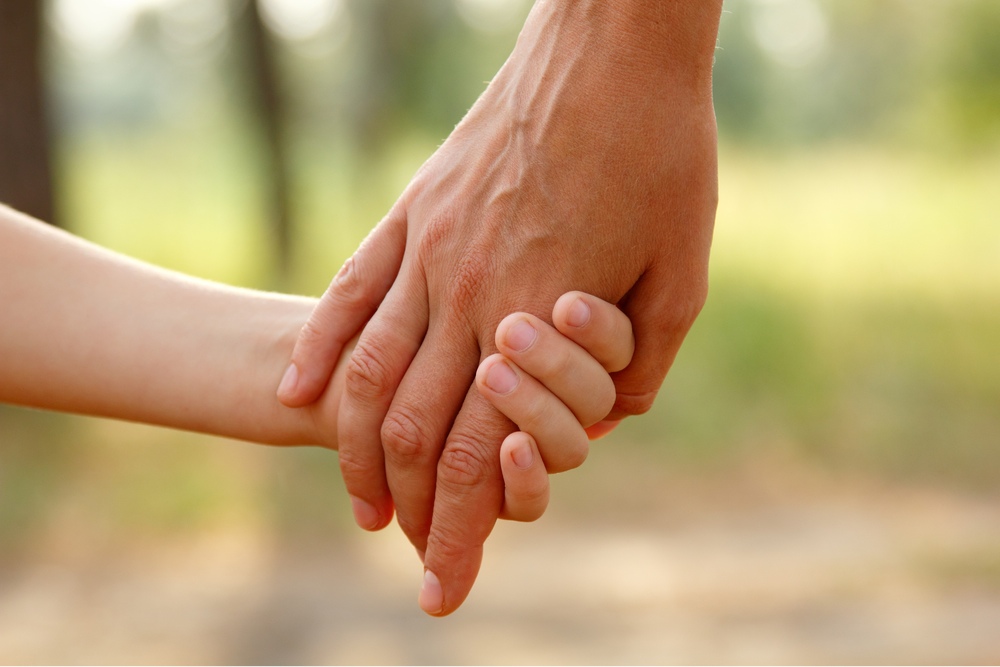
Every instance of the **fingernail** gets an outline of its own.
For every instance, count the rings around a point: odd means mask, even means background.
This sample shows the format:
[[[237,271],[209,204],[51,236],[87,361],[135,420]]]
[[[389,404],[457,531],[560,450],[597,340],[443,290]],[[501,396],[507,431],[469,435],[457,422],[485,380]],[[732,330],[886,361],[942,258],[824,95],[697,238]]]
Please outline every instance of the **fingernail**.
[[[527,442],[522,442],[512,450],[511,457],[516,466],[521,469],[527,469],[531,467],[534,459],[532,450],[530,446]]]
[[[356,523],[362,528],[366,530],[374,530],[381,524],[381,518],[379,513],[374,506],[359,498],[352,496],[350,498]]]
[[[489,370],[486,377],[486,384],[490,389],[499,394],[507,394],[514,390],[518,383],[518,379],[515,373],[506,362],[501,361],[494,364]]]
[[[589,322],[591,315],[591,310],[588,304],[581,298],[577,298],[571,306],[567,314],[567,324],[574,327],[581,327],[585,325]]]
[[[354,261],[354,257],[352,256],[347,259],[338,272],[335,277],[335,282],[339,285],[346,286],[353,277]]]
[[[278,396],[288,396],[293,393],[298,383],[299,377],[299,373],[296,364],[291,363],[286,370],[279,385],[278,392]]]
[[[508,346],[515,351],[522,352],[528,349],[534,342],[537,337],[537,331],[526,320],[520,320],[507,331],[505,339]]]
[[[419,596],[419,604],[422,610],[431,615],[439,615],[443,610],[444,603],[443,596],[443,592],[438,578],[434,573],[429,570],[425,570],[423,582]]]

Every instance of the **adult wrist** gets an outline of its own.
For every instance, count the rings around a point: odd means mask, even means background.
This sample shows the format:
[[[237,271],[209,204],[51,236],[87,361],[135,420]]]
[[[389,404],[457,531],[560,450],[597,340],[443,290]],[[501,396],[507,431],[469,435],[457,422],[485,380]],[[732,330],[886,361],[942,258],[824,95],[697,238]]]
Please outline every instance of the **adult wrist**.
[[[537,4],[528,22],[538,19],[547,23],[546,29],[558,28],[574,32],[581,48],[600,58],[613,58],[622,70],[643,71],[650,76],[661,74],[669,77],[676,83],[686,83],[710,91],[712,70],[723,0],[549,0]]]

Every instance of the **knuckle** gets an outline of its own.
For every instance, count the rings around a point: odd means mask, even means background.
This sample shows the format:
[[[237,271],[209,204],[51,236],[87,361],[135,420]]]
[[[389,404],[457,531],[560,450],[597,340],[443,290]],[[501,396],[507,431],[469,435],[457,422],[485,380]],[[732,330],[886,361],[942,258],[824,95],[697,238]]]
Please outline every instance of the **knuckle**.
[[[671,315],[667,322],[667,331],[672,334],[685,333],[690,329],[707,302],[708,290],[707,279],[695,281],[688,289],[687,298],[677,301]]]
[[[524,413],[517,421],[519,428],[529,433],[535,431],[538,426],[548,422],[552,414],[552,408],[550,402],[546,400],[531,400],[524,408]]]
[[[521,522],[534,522],[543,516],[548,504],[548,493],[547,489],[533,489],[529,491],[520,491],[508,497],[507,504],[507,514],[510,519]]]
[[[429,448],[430,442],[426,435],[422,422],[411,413],[407,407],[396,407],[391,410],[384,420],[381,431],[381,436],[383,447],[387,455],[404,465],[412,465],[423,459]]]
[[[359,341],[352,354],[345,370],[344,380],[346,393],[360,400],[373,400],[383,398],[391,391],[390,384],[391,373],[388,366],[374,347],[366,341]]]
[[[438,561],[449,564],[460,563],[468,557],[471,551],[482,546],[483,542],[473,543],[467,543],[457,525],[450,523],[439,523],[435,521],[434,530],[429,533],[427,540],[427,554],[433,553]]]
[[[576,361],[573,357],[572,352],[564,346],[559,346],[558,348],[547,350],[545,354],[540,354],[537,361],[543,368],[542,372],[547,377],[563,377],[570,376],[576,365]]]
[[[442,453],[439,461],[438,470],[439,481],[448,484],[460,487],[475,487],[493,476],[494,463],[495,455],[491,460],[478,444],[471,439],[465,438],[453,438]]]
[[[492,259],[488,253],[474,249],[467,251],[463,258],[459,261],[454,270],[451,279],[451,289],[455,304],[473,304],[480,300],[485,287],[491,284],[490,278],[492,273]],[[492,339],[492,326],[490,338]]]
[[[299,333],[299,342],[312,348],[325,341],[328,335],[323,324],[316,319],[316,314],[303,325]]]
[[[370,459],[361,452],[357,451],[353,448],[341,448],[338,454],[339,465],[342,477],[347,485],[349,492],[355,490],[353,481],[365,478],[372,468]]]
[[[534,516],[533,520],[541,516],[547,503],[549,494],[549,488],[547,483],[534,486],[529,489],[518,490],[516,497],[521,514],[530,514]],[[530,512],[523,512],[523,510],[530,510]]]
[[[327,290],[328,294],[335,295],[351,295],[356,292],[360,282],[357,269],[357,252],[346,260],[331,282]]]
[[[454,238],[454,231],[457,225],[457,216],[448,210],[430,218],[420,233],[417,249],[420,257],[431,258],[438,254],[449,241]]]
[[[371,307],[378,304],[373,302],[373,296],[362,276],[359,256],[359,252],[348,258],[329,285],[323,299],[335,303],[338,311],[347,308]]]
[[[491,280],[497,263],[495,246],[490,238],[462,242],[463,235],[457,233],[462,222],[453,210],[444,210],[431,217],[421,231],[416,244],[417,253],[425,267],[446,285],[445,303],[454,304],[459,321],[468,324],[474,316],[473,304],[481,302],[492,284]],[[497,321],[490,321],[489,339],[492,340]]]

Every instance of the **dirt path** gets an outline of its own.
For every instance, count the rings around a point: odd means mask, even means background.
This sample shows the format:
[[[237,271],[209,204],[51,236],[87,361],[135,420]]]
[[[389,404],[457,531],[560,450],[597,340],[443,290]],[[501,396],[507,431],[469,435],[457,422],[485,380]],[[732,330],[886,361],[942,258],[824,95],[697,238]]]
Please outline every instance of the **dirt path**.
[[[74,538],[75,550],[47,544],[37,557],[6,565],[0,574],[0,661],[32,663],[550,663],[773,663],[1000,662],[1000,504],[937,493],[836,488],[787,498],[701,503],[675,484],[673,509],[656,519],[648,514],[626,523],[608,516],[584,519],[554,511],[537,525],[500,525],[488,549],[485,568],[473,596],[459,613],[446,620],[425,619],[415,604],[420,572],[412,551],[395,530],[338,543],[324,539],[281,541],[263,526],[225,527],[211,534],[117,551],[106,543],[87,548],[84,538]]]

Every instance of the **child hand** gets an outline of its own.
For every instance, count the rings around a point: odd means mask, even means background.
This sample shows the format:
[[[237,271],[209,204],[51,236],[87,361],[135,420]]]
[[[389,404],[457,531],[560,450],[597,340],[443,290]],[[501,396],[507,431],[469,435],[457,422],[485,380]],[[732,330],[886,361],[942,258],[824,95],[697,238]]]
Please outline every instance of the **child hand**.
[[[532,522],[540,517],[547,507],[549,492],[548,474],[572,469],[583,463],[589,451],[589,440],[608,434],[619,423],[602,421],[614,405],[616,394],[610,373],[624,369],[630,363],[634,348],[631,322],[617,307],[591,295],[580,292],[569,292],[558,299],[553,309],[553,326],[530,314],[518,313],[507,316],[498,326],[495,341],[500,352],[485,359],[477,369],[476,384],[481,394],[521,429],[504,439],[500,453],[505,486],[505,502],[501,518]]]

